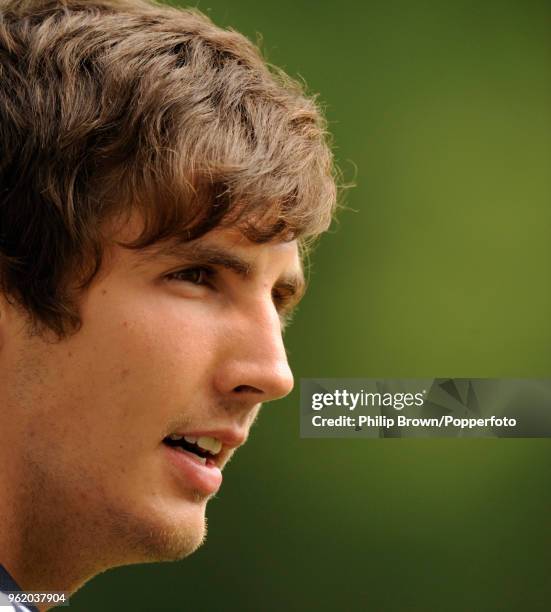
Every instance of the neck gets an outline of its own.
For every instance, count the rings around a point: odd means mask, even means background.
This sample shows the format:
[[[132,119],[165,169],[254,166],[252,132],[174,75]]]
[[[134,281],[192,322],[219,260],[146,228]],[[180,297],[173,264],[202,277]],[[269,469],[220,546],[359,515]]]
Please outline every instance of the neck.
[[[83,551],[98,551],[98,543],[85,542],[81,527],[89,523],[91,519],[66,507],[62,498],[38,483],[23,470],[18,470],[13,457],[8,461],[6,457],[0,457],[0,463],[4,469],[0,473],[0,490],[8,493],[0,497],[0,562],[23,591],[64,592],[70,596],[92,577],[108,567],[98,562],[101,556],[96,554],[95,563],[91,562],[89,556],[83,555]],[[47,610],[50,606],[39,606],[38,610]],[[5,444],[5,448],[15,448]]]

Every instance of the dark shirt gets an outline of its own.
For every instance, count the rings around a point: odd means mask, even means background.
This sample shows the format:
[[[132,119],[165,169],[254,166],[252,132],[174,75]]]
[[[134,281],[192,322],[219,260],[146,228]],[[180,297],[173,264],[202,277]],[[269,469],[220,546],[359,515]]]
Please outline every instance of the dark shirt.
[[[4,592],[15,591],[22,591],[22,590],[12,577],[2,565],[0,565],[0,593]],[[19,612],[38,612],[37,608],[29,604],[22,605],[18,604],[12,603],[13,610]],[[0,606],[5,605],[3,601],[0,604]]]

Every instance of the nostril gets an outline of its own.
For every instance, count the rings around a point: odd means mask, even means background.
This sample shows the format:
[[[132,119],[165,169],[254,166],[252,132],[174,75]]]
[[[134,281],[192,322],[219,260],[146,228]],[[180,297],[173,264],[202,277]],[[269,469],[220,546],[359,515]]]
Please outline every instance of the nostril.
[[[255,387],[247,385],[240,385],[234,388],[234,392],[241,393],[248,392],[261,393],[263,392],[259,389]]]

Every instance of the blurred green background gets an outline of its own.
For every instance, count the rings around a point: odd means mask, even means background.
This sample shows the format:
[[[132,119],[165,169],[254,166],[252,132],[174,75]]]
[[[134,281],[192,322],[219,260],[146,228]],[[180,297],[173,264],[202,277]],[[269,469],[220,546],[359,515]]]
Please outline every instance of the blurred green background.
[[[357,182],[333,232],[325,237],[312,258],[311,287],[286,337],[297,382],[302,377],[551,377],[551,2],[542,0],[317,2],[302,0],[269,2],[206,0],[198,5],[220,25],[229,25],[255,39],[260,31],[268,60],[303,78],[324,103],[345,179]],[[96,578],[72,599],[72,610],[208,610],[249,611],[314,610],[524,611],[551,610],[551,440],[309,440],[299,438],[298,386],[288,399],[266,406],[250,440],[228,468],[220,495],[209,504],[209,537],[206,546],[182,563],[120,568]]]

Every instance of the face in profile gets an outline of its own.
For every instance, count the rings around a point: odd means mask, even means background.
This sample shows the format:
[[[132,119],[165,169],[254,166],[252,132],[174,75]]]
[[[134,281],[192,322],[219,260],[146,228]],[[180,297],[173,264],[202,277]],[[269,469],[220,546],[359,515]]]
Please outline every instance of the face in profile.
[[[299,252],[329,228],[336,205],[335,171],[326,122],[315,99],[295,79],[269,67],[257,46],[235,31],[218,27],[200,12],[134,0],[25,2],[8,0],[2,3],[0,37],[0,71],[7,86],[0,88],[0,134],[6,153],[0,164],[0,405],[2,420],[0,524],[0,565],[25,591],[78,590],[86,580],[112,567],[134,563],[179,559],[195,551],[206,535],[206,503],[221,490],[224,465],[245,441],[263,403],[289,394],[293,383],[282,339],[283,322],[305,289]]]
[[[43,546],[79,546],[103,565],[181,558],[198,548],[206,533],[205,505],[222,485],[222,471],[237,447],[245,442],[262,403],[288,394],[294,384],[282,340],[282,317],[298,298],[304,284],[296,241],[253,244],[234,229],[215,229],[190,244],[162,243],[142,252],[113,246],[106,251],[102,271],[80,300],[81,330],[59,342],[28,334],[15,309],[7,311],[8,332],[4,339],[5,363],[10,364],[4,376],[10,383],[11,401],[19,410],[13,436],[26,440],[19,482],[25,483],[25,497],[37,509],[32,519],[33,546],[42,538]],[[131,239],[133,230],[126,228],[118,238]]]

